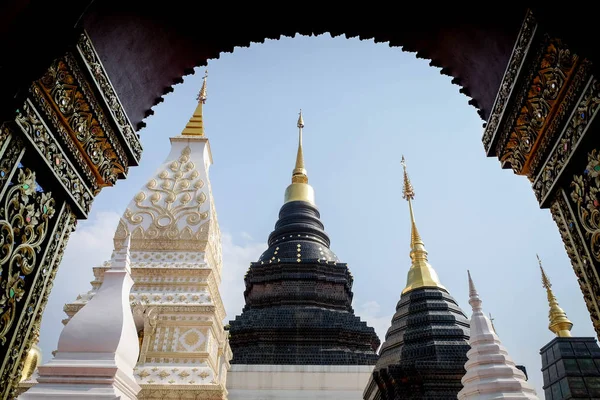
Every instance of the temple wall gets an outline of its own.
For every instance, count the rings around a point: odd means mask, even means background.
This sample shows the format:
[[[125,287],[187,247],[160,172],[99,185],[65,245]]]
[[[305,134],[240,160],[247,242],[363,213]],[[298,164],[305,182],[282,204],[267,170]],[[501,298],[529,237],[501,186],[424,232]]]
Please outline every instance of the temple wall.
[[[229,370],[227,383],[228,399],[232,400],[301,399],[330,399],[361,400],[363,391],[373,370],[373,366],[330,366],[308,365],[251,365],[233,364]]]

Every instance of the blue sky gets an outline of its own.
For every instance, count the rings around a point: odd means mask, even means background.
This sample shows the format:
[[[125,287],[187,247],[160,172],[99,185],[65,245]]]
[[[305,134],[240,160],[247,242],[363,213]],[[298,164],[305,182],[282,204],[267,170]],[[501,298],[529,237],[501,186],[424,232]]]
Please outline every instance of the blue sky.
[[[548,307],[536,260],[539,253],[559,301],[574,325],[574,336],[596,336],[573,271],[549,210],[540,210],[527,180],[501,168],[496,158],[486,158],[481,141],[483,123],[460,90],[426,61],[386,44],[326,36],[286,38],[235,50],[209,62],[208,99],[204,108],[205,131],[210,139],[214,162],[210,175],[223,237],[224,261],[222,292],[229,320],[239,314],[243,305],[243,275],[250,262],[257,260],[275,223],[295,163],[298,109],[303,109],[305,163],[332,249],[342,262],[347,262],[354,277],[354,311],[374,327],[383,341],[410,266],[409,252],[410,230],[407,203],[402,198],[402,171],[400,160],[404,154],[415,191],[414,209],[418,228],[429,252],[430,264],[469,317],[467,269],[469,269],[482,298],[484,311],[492,313],[499,337],[517,363],[525,365],[539,396],[543,396],[539,349],[554,337],[547,327]],[[93,267],[110,258],[114,229],[128,202],[168,154],[168,137],[178,135],[192,114],[205,67],[185,78],[155,111],[140,134],[145,149],[141,165],[131,169],[127,180],[101,192],[87,221],[81,221],[68,246],[43,319],[40,345],[48,362],[60,335],[63,305],[89,290]]]

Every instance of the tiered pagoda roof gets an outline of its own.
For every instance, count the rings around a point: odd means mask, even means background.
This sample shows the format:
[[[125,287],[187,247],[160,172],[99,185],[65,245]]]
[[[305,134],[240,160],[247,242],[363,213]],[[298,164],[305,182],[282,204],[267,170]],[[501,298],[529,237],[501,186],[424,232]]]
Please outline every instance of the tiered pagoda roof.
[[[408,200],[411,222],[411,253],[412,264],[408,272],[407,284],[402,293],[380,352],[380,357],[364,393],[364,399],[446,399],[455,398],[462,387],[461,379],[465,372],[464,365],[467,359],[469,332],[469,321],[454,299],[440,281],[435,271],[428,262],[425,247],[416,226],[412,206],[414,191],[407,174],[403,157],[404,173],[404,198]]]
[[[245,306],[241,314],[230,323],[230,343],[233,353],[232,364],[325,365],[374,365],[377,360],[376,352],[380,342],[373,328],[369,327],[355,315],[351,306],[353,295],[352,290],[353,278],[346,264],[339,261],[330,248],[330,240],[320,219],[320,214],[314,202],[314,190],[308,183],[302,152],[302,129],[304,124],[301,112],[298,122],[299,136],[298,153],[291,183],[286,190],[284,205],[280,208],[279,218],[268,240],[268,248],[257,261],[252,263],[245,277]]]

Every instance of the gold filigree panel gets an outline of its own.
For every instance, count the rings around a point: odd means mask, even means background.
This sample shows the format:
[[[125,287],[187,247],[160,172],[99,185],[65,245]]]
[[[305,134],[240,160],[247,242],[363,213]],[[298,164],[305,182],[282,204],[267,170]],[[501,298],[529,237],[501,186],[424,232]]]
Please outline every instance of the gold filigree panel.
[[[571,184],[571,199],[576,205],[578,219],[588,242],[589,249],[596,262],[600,262],[600,153],[596,148],[588,154],[588,163],[582,175],[575,175]]]
[[[50,193],[40,193],[36,191],[35,173],[28,169],[20,169],[16,184],[9,189],[0,208],[0,276],[2,280],[0,284],[0,344],[6,345],[6,335],[13,323],[16,316],[17,306],[25,294],[25,279],[27,275],[31,274],[38,262],[37,256],[40,251],[40,247],[46,236],[50,219],[53,218],[55,201]]]
[[[79,71],[75,61],[68,53],[64,58],[55,61],[41,79],[34,84],[44,92],[44,99],[60,117],[72,140],[96,176],[100,187],[114,185],[118,177],[127,171],[127,159],[121,146],[93,95],[90,87]]]
[[[538,140],[543,136],[545,130],[554,116],[569,83],[570,79],[578,65],[578,56],[572,53],[566,45],[558,39],[551,39],[547,44],[533,80],[530,82],[526,101],[522,106],[514,124],[510,129],[510,133],[507,142],[500,154],[501,162],[508,163],[516,174],[523,175],[527,174],[531,155],[535,150],[538,144]]]
[[[600,109],[600,81],[593,77],[585,89],[571,116],[553,149],[548,156],[547,160],[542,168],[533,184],[533,189],[537,199],[541,204],[545,204],[556,181],[557,181],[565,167],[572,153],[576,148],[594,117]]]
[[[165,169],[156,176],[148,181],[144,189],[139,192],[133,199],[134,205],[127,208],[117,228],[115,235],[115,246],[119,246],[127,234],[131,234],[131,250],[154,250],[203,251],[209,238],[209,211],[201,211],[201,207],[207,202],[207,195],[201,190],[205,185],[194,163],[190,158],[191,150],[187,145],[182,151],[178,159],[170,162]]]

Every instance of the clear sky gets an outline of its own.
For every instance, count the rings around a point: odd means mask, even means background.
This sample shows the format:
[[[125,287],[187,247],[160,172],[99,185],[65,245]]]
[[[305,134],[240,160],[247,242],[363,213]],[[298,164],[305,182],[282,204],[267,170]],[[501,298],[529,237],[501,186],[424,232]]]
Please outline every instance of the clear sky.
[[[382,43],[326,36],[286,38],[235,50],[209,62],[208,99],[204,108],[205,131],[210,140],[214,162],[210,174],[223,240],[223,279],[221,290],[230,321],[243,307],[243,276],[250,262],[258,259],[274,226],[296,158],[298,109],[303,109],[305,163],[332,249],[342,262],[347,262],[354,277],[354,312],[375,328],[382,342],[406,280],[409,260],[410,227],[407,203],[402,198],[402,171],[400,160],[404,154],[416,195],[414,202],[415,217],[433,268],[469,317],[467,269],[469,269],[482,298],[484,311],[492,313],[497,333],[517,364],[524,364],[539,396],[543,397],[539,349],[554,338],[548,327],[548,308],[535,253],[539,253],[560,304],[574,324],[573,336],[595,336],[576,278],[549,210],[540,210],[527,179],[501,169],[497,158],[486,158],[481,141],[482,122],[466,97],[427,61]],[[128,202],[169,153],[169,137],[180,133],[194,109],[205,68],[198,68],[196,74],[185,78],[146,121],[148,126],[140,132],[145,151],[140,166],[131,169],[128,179],[100,192],[88,220],[80,222],[67,247],[42,323],[40,344],[47,362],[56,346],[65,316],[61,307],[91,289],[92,267],[110,259],[114,229]]]

